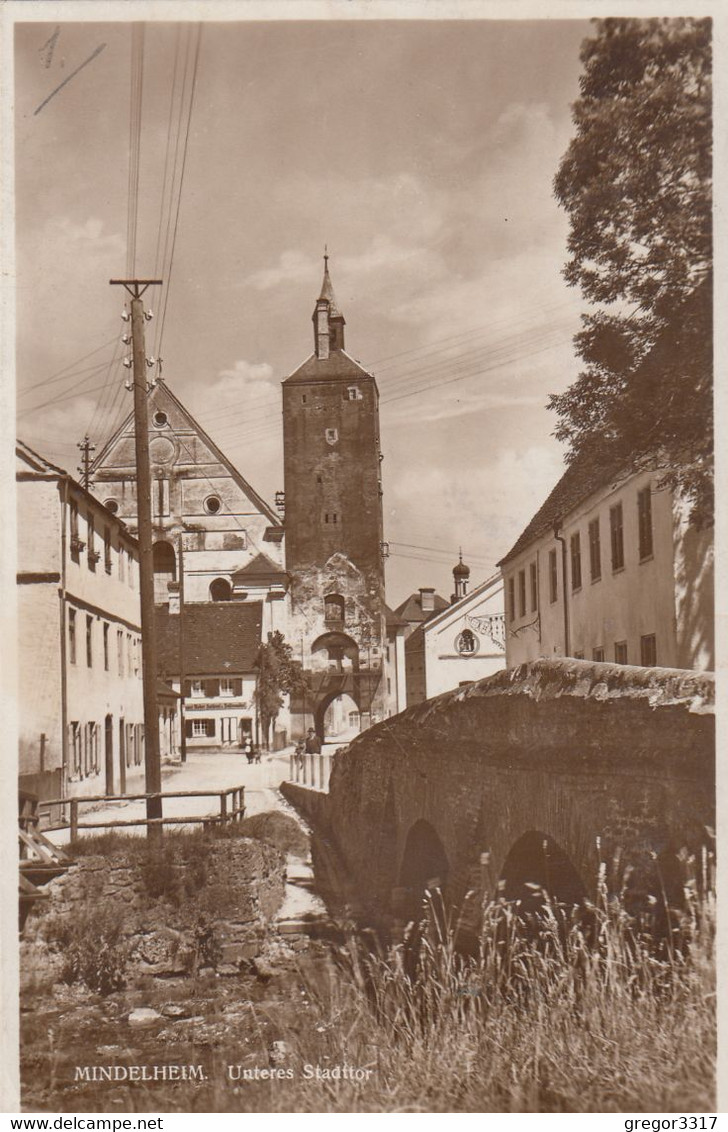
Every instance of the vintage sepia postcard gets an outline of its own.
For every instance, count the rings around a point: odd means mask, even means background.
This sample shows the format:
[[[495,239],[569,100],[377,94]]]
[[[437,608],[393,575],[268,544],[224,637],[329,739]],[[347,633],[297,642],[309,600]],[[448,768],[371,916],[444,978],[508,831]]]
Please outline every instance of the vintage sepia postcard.
[[[3,575],[3,1111],[121,1119],[155,1130],[180,1114],[303,1113],[610,1114],[629,1132],[648,1114],[673,1114],[649,1128],[717,1128],[716,865],[716,627],[714,425],[714,105],[723,22],[715,5],[330,2],[112,3],[6,3],[3,30]]]

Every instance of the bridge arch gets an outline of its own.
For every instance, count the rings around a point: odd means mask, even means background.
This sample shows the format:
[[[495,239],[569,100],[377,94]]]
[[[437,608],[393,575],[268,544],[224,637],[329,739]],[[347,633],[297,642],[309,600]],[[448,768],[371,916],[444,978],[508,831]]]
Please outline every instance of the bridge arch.
[[[519,901],[523,912],[536,912],[543,904],[545,892],[552,900],[569,907],[581,904],[587,894],[587,889],[578,870],[559,843],[550,836],[538,830],[530,830],[519,837],[512,846],[503,864],[499,885],[500,894],[508,901]]]
[[[420,913],[425,891],[437,889],[445,893],[450,867],[449,861],[440,837],[432,825],[424,819],[419,819],[411,826],[406,839],[399,871],[399,881],[397,901],[397,913],[407,918],[416,918]]]

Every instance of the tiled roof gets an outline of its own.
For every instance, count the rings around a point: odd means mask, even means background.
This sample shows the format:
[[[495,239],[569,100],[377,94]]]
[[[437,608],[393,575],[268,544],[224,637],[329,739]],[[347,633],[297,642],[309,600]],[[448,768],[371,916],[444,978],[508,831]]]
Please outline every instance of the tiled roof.
[[[508,562],[546,532],[552,530],[557,519],[563,521],[576,506],[601,487],[620,478],[624,471],[624,456],[611,455],[607,450],[597,454],[589,453],[576,458],[568,467],[541,507],[533,517],[509,552],[498,563],[499,567]]]
[[[286,577],[286,571],[279,565],[275,563],[265,554],[259,553],[247,564],[234,572],[232,576],[233,580],[248,578],[249,579],[257,578]]]
[[[44,457],[36,452],[22,441],[18,439],[16,442],[16,454],[32,467],[36,471],[41,473],[64,476],[68,474],[65,470],[53,464]]]
[[[185,603],[183,615],[184,667],[188,677],[211,675],[251,673],[256,653],[261,642],[262,603],[211,602],[213,603]],[[158,671],[168,677],[179,672],[179,614],[170,614],[167,606],[156,608]]]
[[[421,595],[418,591],[408,597],[394,612],[408,624],[425,621],[449,606],[449,603],[438,594],[434,593],[434,610],[423,611],[421,603]]]
[[[333,350],[327,359],[320,358],[313,354],[296,370],[289,377],[285,379],[284,384],[293,382],[338,379],[349,380],[372,376],[343,350]]]
[[[408,623],[388,606],[385,603],[385,616],[387,629],[391,629],[407,625]]]

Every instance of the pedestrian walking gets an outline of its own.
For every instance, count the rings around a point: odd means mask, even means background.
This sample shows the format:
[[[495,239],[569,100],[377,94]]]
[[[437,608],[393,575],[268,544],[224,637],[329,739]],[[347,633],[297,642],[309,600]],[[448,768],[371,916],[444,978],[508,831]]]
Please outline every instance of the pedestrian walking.
[[[305,752],[308,754],[317,754],[321,752],[321,741],[315,730],[312,727],[308,729],[305,745]]]

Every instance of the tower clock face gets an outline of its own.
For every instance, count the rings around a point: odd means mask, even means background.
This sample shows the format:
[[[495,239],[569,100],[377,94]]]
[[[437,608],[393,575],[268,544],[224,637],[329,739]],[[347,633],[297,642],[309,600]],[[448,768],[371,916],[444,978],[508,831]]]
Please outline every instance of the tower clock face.
[[[330,445],[335,445],[338,441],[338,430],[335,428],[327,428],[325,432],[325,436],[326,442]]]

